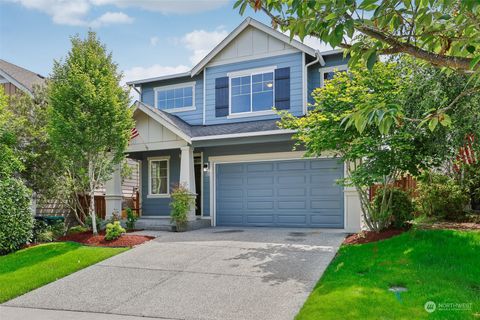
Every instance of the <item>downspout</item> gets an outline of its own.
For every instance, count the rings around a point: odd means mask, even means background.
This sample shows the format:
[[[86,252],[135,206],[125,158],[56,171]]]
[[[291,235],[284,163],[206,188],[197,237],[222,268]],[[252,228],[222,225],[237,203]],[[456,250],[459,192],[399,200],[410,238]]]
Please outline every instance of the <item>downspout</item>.
[[[315,54],[316,58],[315,60],[305,65],[304,70],[305,77],[306,79],[304,80],[305,90],[307,90],[307,94],[304,96],[306,97],[304,103],[304,114],[307,114],[308,112],[307,102],[308,100],[308,69],[310,66],[315,64],[319,62],[322,67],[325,65],[325,61],[319,51],[320,50],[315,50]]]

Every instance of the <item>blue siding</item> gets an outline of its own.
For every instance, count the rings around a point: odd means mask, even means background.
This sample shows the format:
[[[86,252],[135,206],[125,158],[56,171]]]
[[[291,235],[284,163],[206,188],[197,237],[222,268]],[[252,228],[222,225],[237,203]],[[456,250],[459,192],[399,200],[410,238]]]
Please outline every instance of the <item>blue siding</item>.
[[[169,198],[148,198],[148,181],[149,177],[148,172],[148,157],[166,156],[170,156],[169,167],[170,189],[179,182],[180,168],[180,150],[166,150],[164,151],[144,152],[140,158],[142,161],[142,170],[141,174],[142,178],[142,215],[149,216],[169,216],[170,212],[170,208],[169,206],[171,199]]]
[[[155,106],[154,95],[154,88],[169,85],[185,83],[194,82],[196,83],[195,88],[195,105],[196,109],[192,111],[177,112],[173,113],[188,123],[194,125],[199,125],[203,124],[203,73],[193,78],[187,77],[182,78],[159,81],[147,83],[142,85],[142,92],[141,101],[151,106]]]
[[[299,159],[295,160],[218,164],[216,170],[216,220],[218,226],[270,226],[343,228],[344,223],[343,196],[343,188],[336,184],[336,180],[343,177],[343,166],[336,159]]]
[[[277,118],[276,115],[245,117],[233,119],[227,119],[227,117],[215,117],[215,78],[224,77],[230,72],[270,66],[274,65],[278,68],[290,67],[290,77],[291,81],[290,94],[290,104],[291,102],[290,112],[298,116],[302,115],[303,111],[302,100],[302,52],[290,54],[249,61],[216,66],[207,68],[206,73],[206,124],[215,124],[231,122],[242,122],[256,120]]]

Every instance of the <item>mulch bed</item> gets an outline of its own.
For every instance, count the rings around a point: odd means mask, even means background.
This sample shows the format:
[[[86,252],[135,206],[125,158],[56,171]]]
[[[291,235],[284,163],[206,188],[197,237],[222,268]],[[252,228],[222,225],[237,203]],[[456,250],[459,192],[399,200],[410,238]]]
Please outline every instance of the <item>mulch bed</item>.
[[[446,222],[437,222],[429,224],[423,224],[419,225],[420,228],[425,229],[441,229],[462,230],[480,230],[480,224],[478,223],[462,222],[450,222],[444,221]]]
[[[93,246],[112,247],[132,247],[146,242],[154,239],[154,237],[141,235],[136,235],[124,234],[115,240],[108,241],[104,239],[105,233],[104,231],[100,231],[98,235],[94,236],[91,231],[87,231],[89,232],[78,233],[64,236],[58,239],[60,241],[71,241],[81,243],[87,245]]]
[[[387,239],[400,234],[408,230],[404,229],[389,229],[381,232],[365,231],[355,234],[350,235],[346,237],[343,243],[344,245],[361,244],[378,241],[382,240]]]

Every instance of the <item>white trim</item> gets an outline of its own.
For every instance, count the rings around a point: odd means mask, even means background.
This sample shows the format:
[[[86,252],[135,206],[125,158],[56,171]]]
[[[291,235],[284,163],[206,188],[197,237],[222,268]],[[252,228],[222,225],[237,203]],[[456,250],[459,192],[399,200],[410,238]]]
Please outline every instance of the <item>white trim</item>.
[[[33,97],[33,93],[29,89],[12,77],[7,73],[0,69],[0,76],[1,76],[6,79],[9,83],[13,84],[14,86],[28,94],[29,96]]]
[[[346,64],[341,64],[343,65],[339,65],[330,67],[325,67],[319,68],[320,76],[320,87],[324,87],[324,73],[327,73],[335,71],[344,71],[348,70],[348,65]]]
[[[302,113],[304,116],[307,112],[307,97],[308,87],[307,78],[306,74],[307,70],[305,54],[306,53],[302,52]]]
[[[179,88],[192,87],[192,104],[193,105],[184,107],[178,108],[169,108],[165,107],[165,109],[160,109],[163,111],[171,113],[181,112],[188,111],[192,111],[196,110],[195,101],[195,89],[196,83],[197,82],[193,81],[192,82],[188,82],[170,85],[156,87],[152,90],[154,90],[154,105],[158,110],[158,106],[157,95],[158,91],[162,91],[174,89]]]
[[[170,156],[162,156],[158,157],[149,157],[147,158],[148,164],[148,170],[147,174],[148,182],[148,191],[147,198],[169,198],[170,196]],[[167,163],[167,193],[161,194],[152,194],[151,187],[151,163],[154,161],[166,161]]]
[[[248,17],[238,26],[205,57],[195,66],[191,69],[191,75],[193,76],[199,73],[214,57],[232,41],[244,30],[249,26],[252,26],[258,29],[279,40],[284,42],[293,47],[299,50],[303,51],[312,56],[315,56],[315,50],[312,48],[294,39],[292,40],[286,35],[272,28],[249,17]]]
[[[162,76],[150,78],[145,79],[137,80],[126,82],[127,85],[134,85],[152,82],[164,80],[177,78],[190,76],[190,71],[187,71],[189,72],[185,72],[176,74]]]
[[[273,65],[274,66],[269,66],[256,68],[234,71],[227,73],[227,76],[231,78],[234,77],[250,76],[254,74],[259,74],[261,73],[274,72],[276,68],[277,70],[277,66]]]
[[[231,119],[249,117],[261,116],[270,115],[275,115],[276,113],[275,111],[271,110],[264,110],[260,111],[252,111],[248,112],[232,113],[227,116],[227,119]]]
[[[204,126],[206,123],[206,78],[207,68],[205,67],[203,71],[203,117],[202,122]]]
[[[258,68],[241,70],[227,73],[227,75],[229,78],[229,113],[226,119],[233,118],[246,117],[250,117],[275,114],[274,110],[267,110],[253,111],[253,86],[252,79],[253,75],[261,74],[266,73],[272,73],[272,86],[273,84],[272,93],[272,108],[274,107],[275,101],[275,74],[276,66],[270,66]],[[232,111],[232,78],[244,77],[249,75],[250,79],[250,111],[234,113]]]
[[[150,107],[149,107],[142,102],[137,101],[136,105],[132,112],[133,114],[137,109],[143,112],[148,116],[155,120],[160,124],[168,129],[186,141],[186,142],[191,143],[191,137],[190,137],[178,128],[178,127],[171,123],[169,119],[165,119],[163,115],[162,115],[154,109]]]
[[[205,136],[196,137],[192,138],[192,141],[198,141],[213,140],[217,139],[238,138],[243,137],[264,136],[271,135],[284,134],[295,133],[296,131],[297,130],[283,129],[279,129],[277,130],[272,130],[253,132],[238,133],[217,135]]]
[[[334,152],[326,152],[319,157],[305,157],[305,151],[292,151],[290,152],[279,152],[269,153],[249,154],[218,156],[213,156],[209,157],[211,171],[210,182],[210,215],[212,218],[212,226],[216,226],[216,167],[218,164],[231,163],[259,162],[262,161],[280,161],[300,159],[317,159],[334,158],[335,154]],[[346,209],[344,206],[344,216],[343,229],[337,229],[340,230],[345,230],[347,221],[345,215]],[[344,187],[344,205],[345,203],[345,189]]]

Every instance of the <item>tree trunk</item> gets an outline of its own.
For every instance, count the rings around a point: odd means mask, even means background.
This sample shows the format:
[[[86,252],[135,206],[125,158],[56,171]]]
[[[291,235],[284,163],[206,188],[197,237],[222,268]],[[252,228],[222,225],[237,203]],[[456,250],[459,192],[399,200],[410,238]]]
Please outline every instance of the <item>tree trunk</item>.
[[[98,232],[96,224],[95,201],[94,194],[95,196],[95,189],[93,165],[91,161],[89,161],[89,173],[90,187],[89,194],[90,192],[89,212],[92,222],[92,230],[94,235],[98,235]]]

